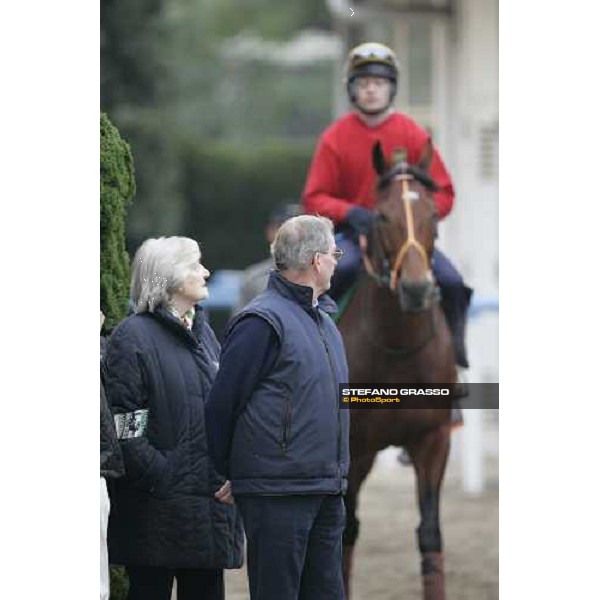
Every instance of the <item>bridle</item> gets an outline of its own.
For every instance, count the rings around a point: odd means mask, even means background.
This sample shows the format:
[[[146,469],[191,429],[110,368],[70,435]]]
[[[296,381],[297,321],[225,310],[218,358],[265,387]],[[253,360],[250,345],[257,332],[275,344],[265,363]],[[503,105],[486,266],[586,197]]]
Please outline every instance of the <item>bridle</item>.
[[[387,258],[383,258],[384,274],[378,274],[367,252],[368,248],[367,237],[363,235],[359,236],[359,243],[366,273],[381,287],[388,288],[394,294],[399,294],[397,289],[400,271],[409,249],[415,248],[425,263],[427,270],[427,275],[433,282],[433,276],[430,265],[429,256],[425,248],[415,237],[414,217],[409,184],[410,180],[417,180],[430,190],[437,190],[437,185],[422,171],[403,163],[381,177],[379,184],[380,189],[394,178],[400,179],[402,187],[402,199],[406,217],[407,227],[407,237],[396,255],[393,265],[390,268],[390,262]],[[365,327],[365,333],[370,344],[389,355],[402,359],[410,357],[428,345],[438,335],[433,311],[429,311],[428,327],[429,331],[419,343],[414,346],[400,347],[389,346],[377,341],[369,329]],[[362,301],[361,310],[366,314],[370,314],[373,302],[371,298],[373,291],[370,287]],[[362,324],[366,321],[361,319]]]
[[[385,175],[380,180],[379,187],[383,186],[393,178],[401,179],[402,189],[402,197],[407,223],[407,238],[397,253],[393,266],[389,270],[389,274],[381,275],[377,273],[367,252],[367,238],[363,234],[359,238],[359,243],[366,272],[381,286],[388,287],[394,294],[396,291],[400,269],[409,249],[413,247],[417,250],[426,265],[428,276],[432,277],[428,254],[425,248],[416,238],[414,232],[414,217],[408,184],[410,180],[416,179],[429,188],[434,188],[435,184],[429,177],[403,162],[402,164]],[[387,258],[383,263],[389,265]]]

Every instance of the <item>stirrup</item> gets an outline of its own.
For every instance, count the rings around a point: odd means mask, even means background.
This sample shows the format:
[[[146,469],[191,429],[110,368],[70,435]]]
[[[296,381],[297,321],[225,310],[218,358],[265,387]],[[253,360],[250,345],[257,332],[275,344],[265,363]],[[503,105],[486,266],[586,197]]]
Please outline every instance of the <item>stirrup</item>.
[[[457,379],[454,385],[454,391],[453,402],[466,397],[470,394],[468,381],[466,374],[466,370],[458,365],[456,365]]]
[[[404,466],[411,466],[412,464],[412,460],[408,452],[405,448],[402,448],[400,453],[398,454],[397,459],[400,464]]]

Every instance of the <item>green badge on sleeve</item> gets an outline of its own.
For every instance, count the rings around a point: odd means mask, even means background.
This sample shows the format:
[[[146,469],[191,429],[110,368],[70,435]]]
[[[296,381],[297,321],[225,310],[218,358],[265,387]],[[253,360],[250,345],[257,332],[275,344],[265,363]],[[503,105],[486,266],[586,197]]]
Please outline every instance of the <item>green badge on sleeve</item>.
[[[148,416],[148,409],[141,409],[136,411],[114,415],[115,426],[118,439],[127,439],[145,436],[146,435]]]

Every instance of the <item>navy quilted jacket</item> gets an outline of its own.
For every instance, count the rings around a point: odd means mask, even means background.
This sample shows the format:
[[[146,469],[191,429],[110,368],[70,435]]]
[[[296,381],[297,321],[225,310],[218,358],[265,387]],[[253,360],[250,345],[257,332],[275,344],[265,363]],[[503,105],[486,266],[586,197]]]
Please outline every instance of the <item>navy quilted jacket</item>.
[[[235,508],[214,500],[214,492],[224,483],[224,478],[217,474],[207,452],[204,405],[218,368],[219,344],[201,309],[197,306],[193,329],[189,331],[164,309],[127,317],[114,331],[109,341],[106,382],[125,463],[126,476],[116,481],[109,525],[110,563],[178,568],[238,568],[242,564],[243,536],[240,519]]]

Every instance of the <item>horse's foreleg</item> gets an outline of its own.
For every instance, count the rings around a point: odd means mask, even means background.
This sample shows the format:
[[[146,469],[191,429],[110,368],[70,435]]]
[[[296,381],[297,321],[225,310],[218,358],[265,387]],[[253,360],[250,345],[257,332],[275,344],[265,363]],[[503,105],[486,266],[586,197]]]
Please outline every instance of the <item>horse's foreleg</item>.
[[[346,600],[350,599],[350,581],[354,549],[359,533],[359,527],[360,523],[357,515],[358,495],[361,485],[371,468],[376,454],[375,453],[355,459],[352,457],[351,464],[348,476],[348,490],[345,497],[346,515],[346,526],[343,535],[343,568],[344,584],[346,595]]]
[[[412,453],[417,479],[419,505],[421,517],[421,521],[417,529],[418,543],[422,558],[422,572],[425,600],[445,600],[445,587],[442,538],[439,519],[439,509],[440,491],[449,451],[450,437],[450,427],[443,427],[429,433]]]

